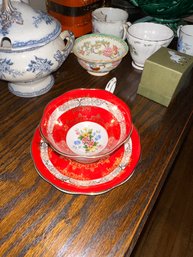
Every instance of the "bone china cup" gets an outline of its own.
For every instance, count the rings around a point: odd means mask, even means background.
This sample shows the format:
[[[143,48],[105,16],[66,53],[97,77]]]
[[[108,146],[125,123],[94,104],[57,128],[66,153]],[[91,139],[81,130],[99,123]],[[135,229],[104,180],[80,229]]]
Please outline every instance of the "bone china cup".
[[[86,69],[89,74],[96,76],[102,76],[107,74],[118,66],[122,60],[122,59],[128,52],[128,47],[127,43],[123,40],[117,37],[112,35],[90,33],[92,34],[85,35],[76,39],[73,48],[73,52],[76,56],[79,63],[84,69]]]
[[[40,124],[40,129],[43,137],[56,152],[68,158],[84,163],[90,163],[106,157],[113,152],[125,142],[131,134],[132,130],[132,125],[130,109],[123,101],[110,92],[100,89],[87,89],[79,88],[67,92],[53,100],[46,106]]]
[[[193,56],[193,25],[184,25],[179,27],[177,32],[178,36],[178,41],[177,50],[180,52]]]
[[[143,70],[144,64],[147,58],[148,58],[161,47],[167,47],[171,42],[174,36],[174,32],[168,27],[165,25],[148,22],[142,22],[140,23],[136,23],[131,25],[128,29],[127,36],[127,40],[130,47],[130,53],[133,61],[132,62],[132,66],[137,69],[142,70]]]
[[[129,22],[127,22],[128,17],[128,13],[122,9],[109,7],[101,7],[103,8],[99,8],[92,12],[92,23],[93,33],[111,34],[123,39],[124,41],[126,38],[126,33],[128,26]]]

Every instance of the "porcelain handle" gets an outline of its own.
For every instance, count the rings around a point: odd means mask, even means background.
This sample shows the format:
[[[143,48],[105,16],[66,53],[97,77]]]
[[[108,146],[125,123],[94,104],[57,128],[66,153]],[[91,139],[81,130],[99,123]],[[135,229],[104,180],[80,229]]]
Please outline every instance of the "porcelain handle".
[[[128,27],[130,27],[132,25],[131,22],[125,22],[127,23],[123,24],[123,38],[121,39],[125,40],[126,38]]]
[[[62,32],[61,32],[60,36],[64,42],[65,39],[67,42],[63,50],[62,51],[68,55],[71,51],[73,47],[75,39],[75,37],[73,33],[70,31],[66,30]]]
[[[177,37],[179,37],[180,31],[183,26],[184,25],[180,25],[177,29]]]
[[[114,93],[116,87],[117,81],[116,77],[113,77],[107,84],[105,88],[105,90],[110,92],[113,93]]]

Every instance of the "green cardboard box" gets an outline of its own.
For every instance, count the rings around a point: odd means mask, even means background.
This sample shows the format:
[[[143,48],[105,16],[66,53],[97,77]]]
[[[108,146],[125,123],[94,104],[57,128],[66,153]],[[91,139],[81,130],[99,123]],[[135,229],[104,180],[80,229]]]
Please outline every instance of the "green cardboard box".
[[[154,101],[165,106],[168,106],[171,100],[179,91],[186,83],[188,76],[190,73],[193,66],[193,56],[187,55],[168,48],[162,47],[156,52],[147,59],[145,63],[144,68],[139,86],[137,93]]]

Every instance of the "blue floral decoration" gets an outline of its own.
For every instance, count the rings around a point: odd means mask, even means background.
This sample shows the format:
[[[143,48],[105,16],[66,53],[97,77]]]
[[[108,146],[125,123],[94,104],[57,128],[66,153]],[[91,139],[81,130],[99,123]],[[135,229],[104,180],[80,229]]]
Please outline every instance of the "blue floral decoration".
[[[21,13],[15,10],[13,10],[10,16],[10,13],[6,11],[1,12],[0,17],[0,21],[1,25],[2,25],[0,29],[0,33],[4,36],[7,36],[5,35],[9,34],[9,29],[11,28],[12,24],[16,23],[22,25],[23,23],[23,19]]]
[[[34,73],[37,73],[36,77],[39,77],[43,75],[44,74],[50,73],[51,71],[51,67],[53,64],[51,61],[46,58],[40,58],[36,56],[34,56],[35,60],[31,60],[30,64],[28,64],[27,72],[28,71],[30,71]]]
[[[54,59],[59,63],[57,64],[61,65],[65,59],[65,55],[62,53],[60,52],[62,51],[56,50],[58,51],[54,54]]]
[[[101,139],[101,135],[100,134],[96,136],[95,139],[97,141]]]
[[[178,44],[177,48],[178,46],[178,51],[184,50],[183,49],[183,44],[181,36],[178,40]]]
[[[18,76],[21,76],[23,73],[13,69],[12,67],[13,63],[11,60],[12,59],[3,58],[5,59],[0,59],[0,77],[1,79],[5,79],[5,77],[6,79],[5,74],[13,75],[11,76],[14,77],[14,78]]]
[[[39,24],[42,24],[40,23],[45,22],[47,25],[52,23],[53,22],[53,18],[52,17],[47,15],[45,12],[39,10],[37,11],[38,15],[36,17],[32,17],[33,19],[33,23],[36,28],[38,28]]]

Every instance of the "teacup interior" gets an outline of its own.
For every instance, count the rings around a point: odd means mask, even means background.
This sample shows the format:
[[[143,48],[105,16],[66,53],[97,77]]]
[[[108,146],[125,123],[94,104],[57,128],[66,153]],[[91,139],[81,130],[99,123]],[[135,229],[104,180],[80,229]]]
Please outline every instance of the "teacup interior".
[[[81,38],[77,40],[74,46],[74,53],[79,57],[85,60],[98,61],[103,61],[112,62],[112,60],[117,60],[123,57],[127,52],[128,51],[127,46],[124,41],[121,40],[112,36],[106,36],[102,34],[97,34],[94,36],[90,35],[86,36],[83,36],[81,40]]]
[[[126,22],[128,17],[128,13],[125,11],[118,8],[106,7],[102,7],[104,8],[100,8],[96,9],[93,13],[93,16],[98,20],[102,22],[109,22],[107,23],[113,22],[117,22],[119,21]]]
[[[192,36],[193,36],[193,25],[186,25],[182,27],[181,30],[181,31],[187,35]]]
[[[137,23],[130,26],[128,30],[128,34],[139,39],[141,39],[149,41],[159,41],[166,40],[172,37],[173,37],[173,31],[168,27],[164,25],[154,23],[150,23],[146,22],[147,23]]]

